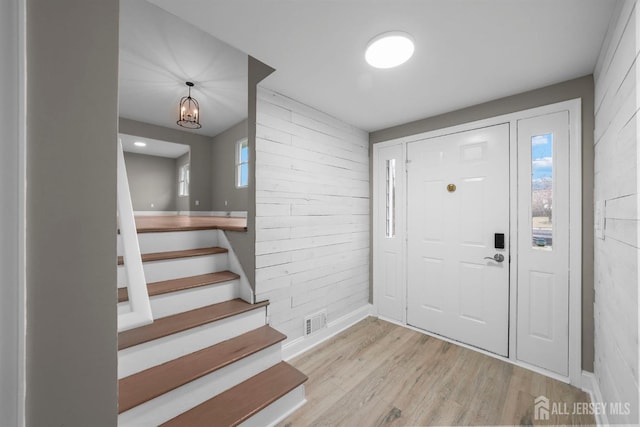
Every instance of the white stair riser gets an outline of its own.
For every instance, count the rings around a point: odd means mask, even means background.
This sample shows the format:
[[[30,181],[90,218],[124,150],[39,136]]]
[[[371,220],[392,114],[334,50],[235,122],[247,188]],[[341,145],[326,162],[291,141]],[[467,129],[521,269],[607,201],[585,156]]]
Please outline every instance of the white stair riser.
[[[266,309],[264,307],[214,322],[195,328],[118,351],[118,379],[122,378],[163,363],[232,338],[260,327],[266,325]]]
[[[138,233],[138,239],[141,253],[149,253],[178,250],[197,249],[197,248],[219,246],[219,230],[196,230],[194,231],[182,231],[170,232],[148,233]],[[122,241],[122,237],[119,233],[117,236],[117,256],[123,256]]]
[[[228,270],[228,262],[227,253],[221,253],[219,254],[182,258],[167,260],[147,262],[143,263],[144,272],[147,283],[174,279]],[[123,287],[126,283],[126,276],[124,266],[118,266],[118,287]]]
[[[129,427],[156,426],[173,418],[207,400],[217,395],[275,365],[281,361],[281,345],[279,343],[238,361],[215,372],[162,395],[119,415],[118,420],[118,427]]]
[[[231,281],[205,286],[154,296],[150,298],[150,302],[153,316],[156,319],[198,308],[208,305],[219,303],[234,299],[240,296],[238,279]],[[130,311],[128,302],[118,303],[118,314],[122,312]]]
[[[300,385],[248,419],[239,425],[239,427],[257,427],[274,426],[283,420],[306,403],[305,392],[304,385]]]
[[[218,230],[197,230],[195,231],[183,231],[171,232],[149,233],[139,233],[138,237],[141,253],[150,253],[170,251],[194,249],[208,247],[218,246]]]

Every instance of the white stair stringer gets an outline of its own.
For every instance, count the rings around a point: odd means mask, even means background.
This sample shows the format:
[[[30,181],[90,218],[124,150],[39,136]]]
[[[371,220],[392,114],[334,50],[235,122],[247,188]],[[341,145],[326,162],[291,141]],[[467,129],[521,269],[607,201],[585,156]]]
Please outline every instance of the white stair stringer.
[[[179,258],[166,260],[143,262],[143,266],[146,280],[149,283],[211,273],[228,270],[228,262],[227,253]],[[118,287],[122,287],[126,286],[126,276],[124,266],[118,265],[117,278]]]
[[[277,400],[255,414],[245,421],[238,425],[240,427],[271,427],[276,425],[304,405],[307,401],[305,395],[305,386],[302,384],[297,387]]]
[[[238,279],[177,291],[150,297],[150,303],[154,319],[158,319],[209,305],[219,303],[238,298],[240,297],[239,286]],[[118,313],[130,311],[128,302],[123,302],[118,304]]]
[[[173,251],[219,246],[218,241],[219,230],[213,229],[211,230],[197,230],[185,231],[163,232],[152,232],[138,233],[138,237],[141,253],[151,253]]]
[[[277,343],[254,354],[189,383],[133,408],[119,415],[118,422],[118,427],[131,427],[156,426],[173,418],[188,410],[275,365],[281,361],[281,343]]]
[[[239,314],[194,328],[124,349],[118,351],[118,380],[133,374],[194,352],[240,335],[266,325],[266,307],[260,308]]]
[[[218,244],[219,246],[228,250],[228,259],[229,269],[239,275],[240,277],[239,289],[240,297],[245,301],[252,304],[256,302],[253,290],[234,250],[227,236],[223,230],[218,230]]]

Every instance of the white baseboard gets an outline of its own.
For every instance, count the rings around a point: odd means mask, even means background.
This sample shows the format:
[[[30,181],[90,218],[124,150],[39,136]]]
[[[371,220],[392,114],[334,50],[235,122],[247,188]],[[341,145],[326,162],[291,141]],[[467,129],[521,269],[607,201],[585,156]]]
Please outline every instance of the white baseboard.
[[[372,304],[367,304],[327,324],[327,328],[307,337],[301,337],[285,344],[282,349],[283,360],[287,361],[309,350],[371,315],[373,308]]]
[[[246,211],[183,211],[179,212],[180,215],[199,216],[209,216],[222,217],[245,218],[248,216]]]
[[[582,371],[582,390],[588,393],[590,397],[592,403],[597,404],[602,404],[603,400],[602,396],[597,379],[593,373],[585,371]],[[610,424],[605,410],[601,413],[597,413],[594,415],[598,426],[607,426]]]
[[[179,214],[179,212],[177,211],[134,211],[134,216],[175,216]]]

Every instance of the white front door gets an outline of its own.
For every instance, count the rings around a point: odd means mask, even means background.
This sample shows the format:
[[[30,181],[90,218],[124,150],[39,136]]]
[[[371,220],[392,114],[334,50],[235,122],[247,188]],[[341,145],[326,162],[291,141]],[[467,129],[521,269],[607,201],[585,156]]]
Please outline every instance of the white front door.
[[[408,165],[407,210],[408,215],[407,236],[408,285],[407,294],[407,323],[422,329],[505,356],[508,352],[509,271],[509,124],[503,124],[409,143],[407,150]]]
[[[562,375],[568,375],[569,293],[569,111],[553,113],[517,121],[518,147],[518,243],[517,334],[517,359],[544,368]]]

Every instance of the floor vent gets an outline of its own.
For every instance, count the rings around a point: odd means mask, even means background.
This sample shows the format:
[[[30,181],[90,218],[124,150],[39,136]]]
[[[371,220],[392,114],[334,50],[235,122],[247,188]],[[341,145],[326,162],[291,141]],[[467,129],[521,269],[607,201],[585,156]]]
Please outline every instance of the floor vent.
[[[305,317],[304,321],[305,333],[305,337],[315,332],[320,329],[326,328],[327,324],[327,317],[326,310],[322,311],[309,316]]]

